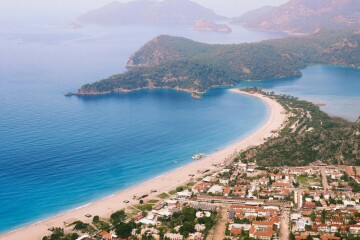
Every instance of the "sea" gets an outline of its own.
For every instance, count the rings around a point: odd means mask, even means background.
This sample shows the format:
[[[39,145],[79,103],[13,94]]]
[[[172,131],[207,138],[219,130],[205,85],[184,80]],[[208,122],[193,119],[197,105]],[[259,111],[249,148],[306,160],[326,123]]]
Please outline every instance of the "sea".
[[[152,26],[132,26],[110,27],[85,25],[81,28],[73,29],[64,24],[0,24],[0,216],[0,232],[5,232],[91,202],[191,162],[191,156],[200,152],[209,154],[253,132],[265,122],[268,115],[268,107],[257,99],[230,92],[225,88],[212,89],[200,100],[193,99],[190,94],[171,90],[147,90],[103,96],[81,97],[64,97],[64,93],[78,89],[83,84],[96,81],[126,70],[125,65],[129,57],[147,41],[161,34],[186,37],[200,42],[226,44],[258,41],[285,37],[285,34],[251,30],[232,25],[233,32],[229,34],[192,31],[186,27]],[[324,110],[331,114],[354,120],[360,113],[360,70],[330,66],[312,66],[303,70],[303,77],[294,79],[268,80],[253,82],[243,82],[237,87],[258,86],[280,93],[286,93],[325,104]]]

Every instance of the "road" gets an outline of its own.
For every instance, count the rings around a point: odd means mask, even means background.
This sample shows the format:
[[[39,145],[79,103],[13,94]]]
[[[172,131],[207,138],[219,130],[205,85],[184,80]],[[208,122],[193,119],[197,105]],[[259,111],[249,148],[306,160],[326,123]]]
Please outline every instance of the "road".
[[[281,218],[280,227],[280,240],[287,240],[289,237],[290,232],[289,225],[289,210],[283,210]]]
[[[301,209],[302,207],[302,201],[303,203],[302,199],[303,195],[303,191],[302,189],[298,189],[297,192],[298,201],[297,199],[298,209]]]
[[[225,207],[221,207],[219,213],[219,218],[217,222],[215,227],[214,227],[213,231],[211,231],[206,239],[209,240],[221,240],[225,238],[225,234],[227,219],[227,208]]]
[[[325,170],[327,168],[323,167],[320,167],[321,177],[322,175],[322,182],[323,188],[326,192],[328,189],[328,183]]]

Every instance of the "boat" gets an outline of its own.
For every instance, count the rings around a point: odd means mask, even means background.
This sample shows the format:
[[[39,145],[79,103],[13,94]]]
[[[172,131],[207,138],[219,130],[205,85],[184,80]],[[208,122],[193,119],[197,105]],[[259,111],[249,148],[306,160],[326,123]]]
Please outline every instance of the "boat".
[[[199,160],[203,158],[204,156],[205,158],[205,154],[201,153],[197,154],[196,154],[193,156],[192,157],[193,160]]]

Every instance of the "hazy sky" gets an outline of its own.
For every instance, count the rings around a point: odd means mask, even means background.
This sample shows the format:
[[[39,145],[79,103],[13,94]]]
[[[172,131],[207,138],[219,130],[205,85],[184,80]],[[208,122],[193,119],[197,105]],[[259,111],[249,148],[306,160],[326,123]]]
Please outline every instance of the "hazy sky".
[[[15,21],[23,21],[25,22],[29,20],[53,19],[70,21],[86,11],[100,7],[114,0],[0,0],[0,19],[2,22]],[[195,2],[212,9],[220,15],[232,17],[234,16],[238,16],[247,11],[253,9],[266,5],[280,5],[288,0],[210,0],[192,0]],[[132,0],[118,0],[122,2],[127,2]]]

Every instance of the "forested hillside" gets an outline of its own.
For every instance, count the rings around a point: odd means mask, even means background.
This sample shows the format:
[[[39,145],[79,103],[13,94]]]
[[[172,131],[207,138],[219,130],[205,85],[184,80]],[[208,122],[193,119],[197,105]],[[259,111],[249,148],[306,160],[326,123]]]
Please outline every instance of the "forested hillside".
[[[288,123],[277,136],[267,141],[263,145],[248,150],[242,153],[240,157],[242,161],[252,161],[256,160],[260,165],[267,166],[304,166],[315,161],[321,161],[329,164],[352,165],[360,166],[360,117],[356,123],[348,122],[342,119],[329,117],[326,113],[322,112],[319,107],[309,102],[305,101],[286,95],[277,95],[266,93],[258,89],[247,89],[247,91],[254,91],[261,92],[275,98],[281,103],[291,116],[290,117]]]
[[[73,94],[102,94],[135,90],[146,88],[170,88],[183,90],[198,94],[204,93],[212,87],[221,86],[232,86],[243,80],[259,80],[263,79],[297,77],[301,76],[301,69],[314,64],[327,64],[360,67],[360,33],[355,31],[323,31],[312,35],[300,37],[292,37],[283,39],[263,41],[258,43],[251,43],[228,45],[212,45],[195,42],[184,38],[165,36],[159,36],[146,44],[129,59],[128,63],[129,71],[92,84],[86,84]]]

